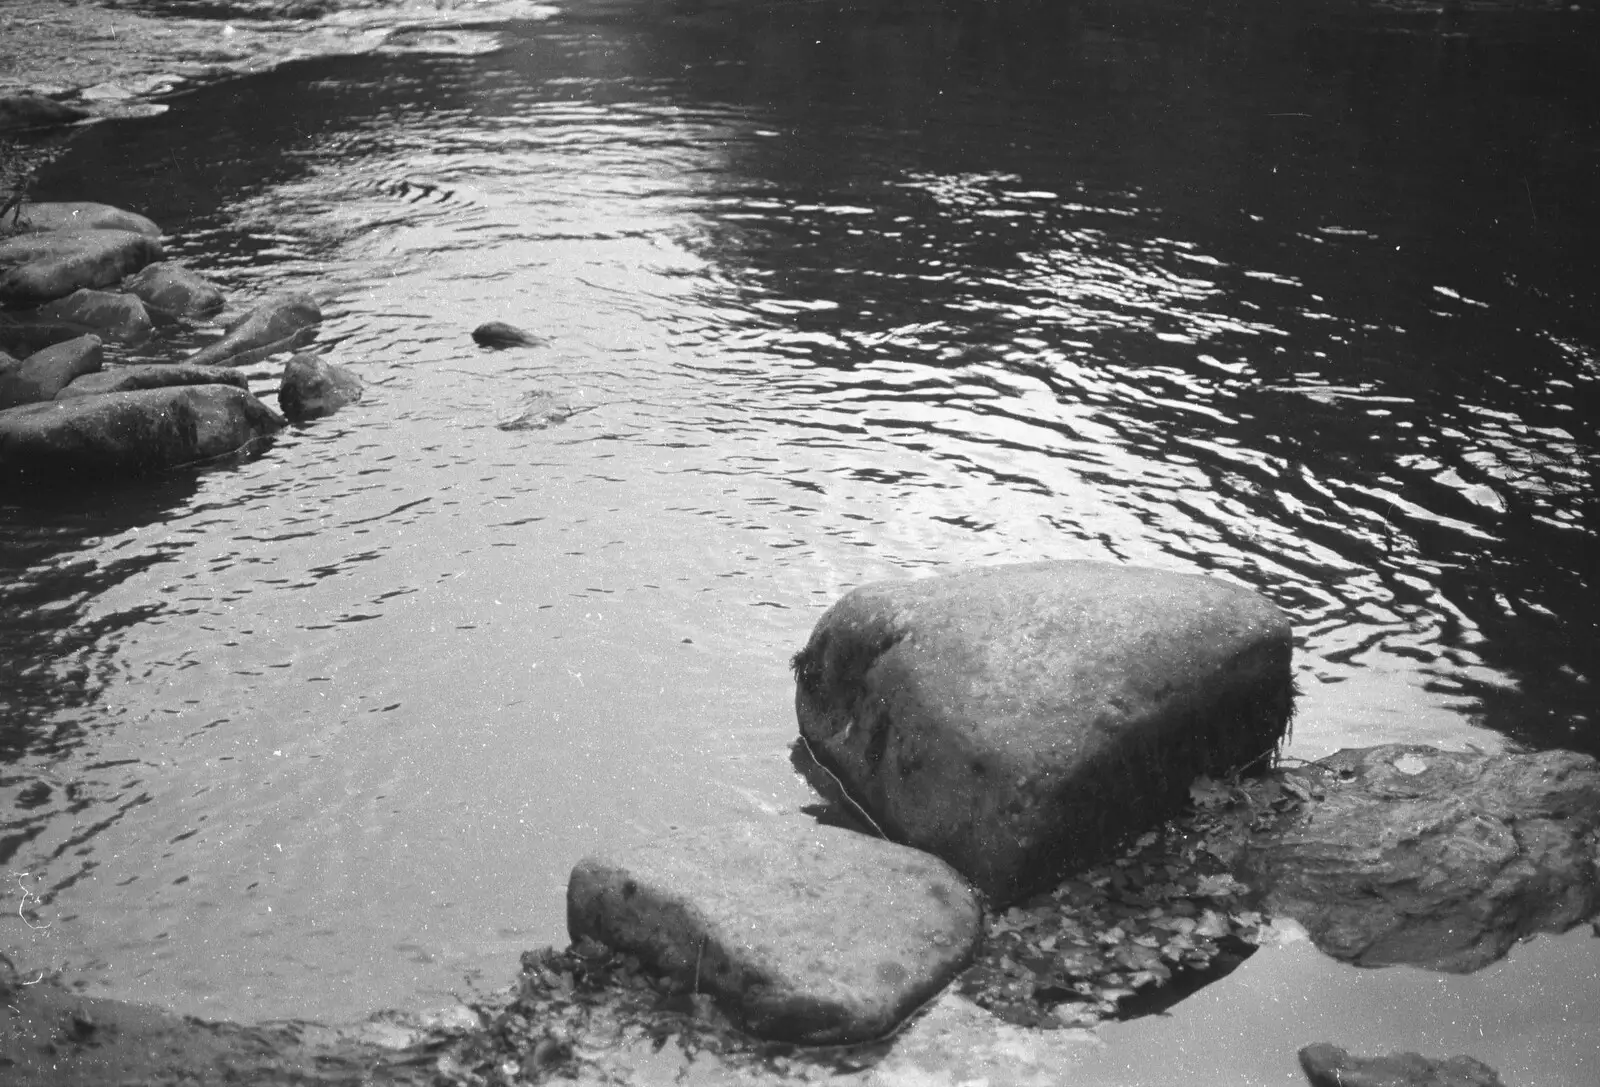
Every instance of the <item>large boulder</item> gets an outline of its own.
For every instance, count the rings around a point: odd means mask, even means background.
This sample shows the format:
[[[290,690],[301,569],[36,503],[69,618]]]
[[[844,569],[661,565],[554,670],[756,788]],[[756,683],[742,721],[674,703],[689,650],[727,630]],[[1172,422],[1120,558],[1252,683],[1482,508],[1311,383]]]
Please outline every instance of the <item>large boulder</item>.
[[[130,344],[142,343],[152,335],[153,325],[142,301],[134,295],[83,288],[38,308],[37,316],[51,322],[62,322],[89,329],[109,340]]]
[[[228,324],[223,338],[192,355],[185,361],[198,365],[248,365],[277,352],[296,350],[307,345],[315,337],[316,329],[322,318],[320,308],[312,297],[304,293],[282,295],[269,299]]]
[[[214,384],[177,386],[27,405],[0,411],[0,484],[29,479],[68,477],[88,481],[156,471],[254,449],[285,424],[282,418],[243,388]]]
[[[676,981],[681,992],[711,994],[733,1021],[756,1036],[809,1044],[845,1044],[882,1036],[934,995],[969,962],[982,930],[978,899],[957,873],[933,856],[846,830],[797,821],[714,828],[676,836],[647,846],[583,860],[572,871],[568,892],[568,928],[575,942],[587,937],[639,957],[647,967]]]
[[[1371,1058],[1354,1057],[1343,1049],[1327,1043],[1319,1043],[1301,1049],[1298,1056],[1311,1087],[1503,1087],[1502,1081],[1493,1068],[1469,1056],[1430,1059],[1412,1051]]]
[[[1195,776],[1268,764],[1286,731],[1292,707],[1290,624],[1282,611],[1246,588],[1214,578],[1095,562],[1051,562],[977,569],[928,579],[867,585],[850,592],[823,615],[795,662],[800,736],[810,756],[888,836],[942,856],[1000,905],[1048,884],[1064,871],[1095,863],[1127,838],[1161,822],[1181,809]]]
[[[300,422],[332,414],[344,406],[360,400],[363,394],[363,383],[357,375],[345,367],[329,363],[314,352],[302,352],[292,357],[286,365],[280,384],[279,407],[290,420]]]
[[[100,370],[103,362],[102,342],[96,335],[84,335],[75,339],[47,347],[18,362],[0,366],[0,409],[50,400],[73,381]]]
[[[160,240],[146,234],[122,230],[88,229],[66,229],[17,235],[0,241],[0,302],[38,304],[68,295],[80,288],[98,288],[115,284],[128,274],[162,257]]]
[[[1247,842],[1238,863],[1241,879],[1265,892],[1265,908],[1300,920],[1323,952],[1362,966],[1410,964],[1451,972],[1473,971],[1499,959],[1516,942],[1540,931],[1561,932],[1600,912],[1600,762],[1567,750],[1494,756],[1473,752],[1447,752],[1413,744],[1345,750],[1295,771],[1298,787],[1308,795],[1303,807]]]
[[[30,232],[83,229],[104,229],[128,231],[159,238],[162,232],[159,226],[147,217],[111,205],[89,202],[44,202],[23,204],[17,216],[16,225],[21,231]]]
[[[123,365],[78,377],[56,394],[58,400],[181,385],[225,384],[247,389],[249,384],[242,373],[231,368],[197,366],[181,363]]]
[[[123,284],[124,288],[139,297],[149,308],[167,316],[194,318],[209,316],[221,310],[226,302],[223,292],[208,280],[176,262],[164,261],[148,265]]]

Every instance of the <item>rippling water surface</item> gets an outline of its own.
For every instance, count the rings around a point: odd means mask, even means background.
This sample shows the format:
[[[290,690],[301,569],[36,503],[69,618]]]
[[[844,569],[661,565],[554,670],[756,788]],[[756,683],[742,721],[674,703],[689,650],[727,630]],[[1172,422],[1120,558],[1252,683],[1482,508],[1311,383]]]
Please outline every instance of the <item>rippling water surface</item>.
[[[684,6],[651,17],[613,3],[499,28],[496,52],[313,60],[175,97],[166,115],[89,129],[40,181],[48,196],[121,202],[163,222],[177,256],[226,285],[241,305],[275,289],[310,290],[326,308],[322,343],[370,383],[363,404],[282,436],[261,460],[89,494],[32,494],[0,506],[0,910],[0,947],[31,969],[58,966],[100,990],[210,1015],[345,1017],[505,981],[521,948],[563,940],[565,873],[583,851],[684,825],[796,808],[809,796],[785,761],[794,727],[787,662],[825,606],[854,584],[968,563],[1091,557],[1213,573],[1259,588],[1296,617],[1301,702],[1292,755],[1389,740],[1600,751],[1592,704],[1600,597],[1594,581],[1600,110],[1584,75],[1596,38],[1589,16],[1421,15],[1217,6],[1207,16],[1151,0],[1044,15],[1002,5],[837,13],[822,4]],[[467,334],[492,318],[547,336],[541,348],[488,353]],[[497,426],[551,399],[575,413],[545,430]],[[282,359],[250,371],[270,391]]]

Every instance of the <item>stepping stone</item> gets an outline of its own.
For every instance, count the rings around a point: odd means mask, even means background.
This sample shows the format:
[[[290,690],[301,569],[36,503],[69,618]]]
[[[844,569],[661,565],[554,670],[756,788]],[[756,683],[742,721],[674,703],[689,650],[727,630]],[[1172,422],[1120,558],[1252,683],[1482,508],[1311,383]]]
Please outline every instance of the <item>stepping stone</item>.
[[[797,717],[809,755],[889,837],[942,856],[1000,906],[1056,881],[1062,873],[1104,860],[1121,843],[1181,811],[1193,778],[1269,764],[1288,727],[1292,706],[1291,627],[1284,613],[1254,592],[1221,579],[1079,560],[990,567],[912,581],[878,583],[853,590],[825,613],[795,661]]]
[[[972,889],[949,866],[928,854],[842,829],[798,821],[746,823],[677,835],[646,847],[586,858],[572,871],[568,891],[568,928],[574,941],[588,937],[637,956],[647,967],[672,979],[682,991],[712,994],[733,1022],[759,1037],[809,1044],[846,1044],[881,1037],[940,991],[970,960],[981,934],[981,910]]]

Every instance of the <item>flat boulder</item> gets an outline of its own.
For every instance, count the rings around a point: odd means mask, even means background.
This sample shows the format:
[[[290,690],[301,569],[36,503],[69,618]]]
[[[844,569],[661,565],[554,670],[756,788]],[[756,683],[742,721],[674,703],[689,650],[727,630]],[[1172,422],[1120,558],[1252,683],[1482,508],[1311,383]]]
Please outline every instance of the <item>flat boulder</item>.
[[[61,322],[89,329],[108,340],[129,344],[137,344],[148,340],[153,332],[153,323],[142,301],[135,295],[82,288],[37,309],[37,316],[51,322]]]
[[[279,352],[296,350],[310,343],[322,318],[320,307],[310,295],[299,293],[282,295],[269,299],[226,325],[223,338],[192,355],[184,361],[198,365],[246,366]]]
[[[17,235],[0,241],[0,303],[37,304],[64,297],[81,288],[99,288],[115,284],[127,275],[162,257],[160,240],[146,234],[123,230],[89,229],[67,229]]]
[[[981,568],[919,580],[877,583],[852,590],[823,615],[794,661],[801,740],[814,763],[889,837],[942,856],[998,904],[1009,903],[1073,870],[1104,859],[1122,842],[1179,812],[1195,776],[1269,764],[1288,727],[1292,707],[1291,630],[1286,615],[1255,592],[1219,579],[1097,562],[1064,561]]]
[[[106,204],[90,202],[42,202],[24,204],[17,215],[16,224],[21,231],[28,232],[85,229],[105,229],[127,231],[159,238],[162,232],[157,224],[145,216]]]
[[[78,377],[55,394],[55,399],[59,400],[181,385],[225,384],[248,389],[247,379],[238,371],[230,368],[197,366],[182,363],[122,365]]]
[[[28,356],[24,359],[0,366],[0,410],[21,405],[52,400],[72,382],[100,370],[103,362],[102,342],[96,335],[85,335],[47,347]]]
[[[1270,829],[1252,835],[1239,857],[1239,877],[1264,892],[1264,909],[1301,921],[1321,951],[1360,966],[1407,964],[1450,972],[1470,972],[1496,961],[1518,941],[1540,931],[1563,932],[1600,911],[1600,763],[1588,756],[1566,751],[1498,755],[1443,751],[1414,744],[1343,750],[1292,773],[1305,802]]]
[[[1402,1052],[1374,1058],[1355,1057],[1343,1049],[1325,1042],[1302,1048],[1297,1056],[1311,1087],[1503,1087],[1502,1081],[1493,1068],[1469,1056],[1456,1056],[1440,1059],[1432,1059],[1413,1052]]]
[[[329,363],[314,352],[303,352],[293,356],[286,365],[280,384],[279,407],[290,420],[299,422],[333,414],[344,406],[360,400],[363,394],[363,383],[357,375],[345,367]]]
[[[225,306],[225,297],[222,291],[207,279],[176,262],[164,261],[148,265],[124,283],[123,288],[138,297],[151,309],[167,316],[189,318],[205,317],[220,311]]]
[[[574,942],[589,938],[638,957],[647,968],[672,980],[683,993],[710,993],[734,1024],[760,1037],[807,1044],[846,1044],[881,1037],[941,990],[969,962],[981,933],[981,910],[975,895],[958,873],[928,854],[842,829],[798,821],[746,823],[676,835],[648,846],[584,859],[573,869],[568,886],[568,928]]]
[[[175,386],[33,404],[0,411],[0,484],[33,479],[72,479],[86,482],[158,471],[253,449],[285,424],[281,417],[245,390],[228,384]]]

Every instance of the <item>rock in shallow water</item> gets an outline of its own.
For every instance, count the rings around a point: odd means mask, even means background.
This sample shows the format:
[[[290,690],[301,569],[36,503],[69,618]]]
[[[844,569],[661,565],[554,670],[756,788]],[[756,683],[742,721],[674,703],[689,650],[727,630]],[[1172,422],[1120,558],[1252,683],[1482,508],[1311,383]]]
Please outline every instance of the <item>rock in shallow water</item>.
[[[51,400],[72,383],[101,369],[103,362],[102,342],[96,335],[83,336],[47,347],[30,355],[25,359],[7,366],[0,366],[0,409]]]
[[[473,330],[472,337],[478,345],[494,349],[502,349],[523,346],[539,346],[548,342],[543,339],[505,322],[492,321],[482,324]]]
[[[125,289],[141,298],[148,307],[165,315],[176,317],[202,317],[221,311],[226,301],[221,290],[204,278],[175,262],[163,261],[147,266],[124,284]]]
[[[280,384],[279,406],[289,419],[299,422],[330,415],[347,405],[360,400],[363,394],[363,383],[357,375],[344,367],[328,363],[314,352],[303,352],[292,357],[286,365]]]
[[[1600,911],[1600,764],[1588,756],[1562,751],[1492,756],[1473,752],[1447,752],[1412,744],[1341,751],[1295,772],[1317,795],[1278,826],[1253,837],[1242,852],[1242,877],[1266,890],[1266,907],[1301,921],[1323,952],[1362,966],[1408,964],[1455,972],[1470,972],[1494,962],[1519,940],[1541,931],[1562,932]]]
[[[143,343],[153,333],[153,324],[141,300],[135,295],[84,288],[40,307],[36,315],[50,322],[61,322],[86,328],[112,341],[131,344]]]
[[[157,224],[145,216],[106,204],[90,202],[44,202],[24,204],[17,218],[17,225],[22,231],[29,232],[81,229],[106,229],[128,231],[158,238],[162,232]]]
[[[311,342],[322,319],[320,307],[310,295],[301,293],[276,296],[226,324],[223,338],[183,360],[189,364],[239,366],[248,365],[279,352],[299,349]]]
[[[245,390],[249,386],[243,374],[228,368],[195,366],[179,363],[123,365],[78,377],[57,393],[55,398],[59,400],[181,385],[228,384]]]
[[[1413,1053],[1397,1053],[1375,1058],[1352,1057],[1347,1051],[1326,1042],[1304,1047],[1299,1053],[1300,1063],[1312,1087],[1503,1087],[1502,1082],[1493,1068],[1469,1056],[1457,1056],[1436,1060]]]
[[[637,956],[653,969],[676,980],[684,991],[712,993],[731,1020],[757,1036],[809,1044],[840,1044],[880,1037],[940,990],[969,961],[981,932],[981,911],[970,887],[948,866],[928,854],[848,831],[797,821],[748,823],[678,835],[638,849],[584,859],[573,869],[568,888],[568,928],[574,940],[588,937]]]
[[[101,288],[117,283],[125,276],[162,257],[160,240],[134,231],[95,229],[65,229],[19,235],[0,241],[0,301],[35,305],[65,296],[80,288]]]
[[[1194,777],[1268,761],[1288,726],[1292,700],[1290,625],[1285,614],[1255,593],[1219,579],[1093,562],[1051,562],[979,569],[914,581],[878,583],[853,590],[825,613],[795,661],[800,732],[814,757],[890,836],[947,859],[999,904],[1051,883],[1064,870],[1096,863],[1129,836],[1158,824],[1181,809]]]
[[[0,484],[29,479],[71,479],[86,482],[150,472],[216,458],[250,448],[282,427],[285,420],[245,390],[229,385],[177,386],[32,404],[0,411]]]

